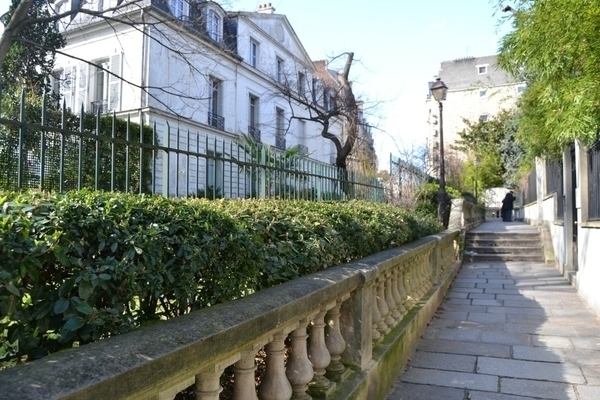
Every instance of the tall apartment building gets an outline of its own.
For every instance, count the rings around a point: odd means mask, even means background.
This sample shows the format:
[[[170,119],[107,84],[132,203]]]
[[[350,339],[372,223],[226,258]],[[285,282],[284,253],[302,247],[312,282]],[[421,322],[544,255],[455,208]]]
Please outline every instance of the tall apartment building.
[[[449,157],[465,157],[461,154],[454,154],[451,145],[459,138],[458,133],[466,128],[465,119],[471,121],[486,120],[497,114],[504,109],[510,109],[514,107],[519,95],[526,87],[526,83],[516,80],[497,65],[497,55],[480,57],[470,57],[441,62],[441,67],[437,76],[445,83],[448,88],[447,98],[443,103],[443,128],[444,152]],[[435,176],[439,175],[439,128],[439,105],[428,92],[426,101],[428,132],[428,169],[431,175]],[[428,82],[430,87],[434,82]]]

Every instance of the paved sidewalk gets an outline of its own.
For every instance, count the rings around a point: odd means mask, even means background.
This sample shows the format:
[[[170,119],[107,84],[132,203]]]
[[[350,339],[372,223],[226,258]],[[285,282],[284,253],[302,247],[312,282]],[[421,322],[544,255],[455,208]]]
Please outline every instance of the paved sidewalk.
[[[441,307],[425,332],[407,366],[388,396],[387,400],[491,400],[561,399],[600,400],[600,319],[590,310],[564,278],[551,265],[519,262],[479,262],[464,264]],[[476,229],[490,231],[498,229],[515,230],[532,229],[528,225],[517,223],[487,222]]]

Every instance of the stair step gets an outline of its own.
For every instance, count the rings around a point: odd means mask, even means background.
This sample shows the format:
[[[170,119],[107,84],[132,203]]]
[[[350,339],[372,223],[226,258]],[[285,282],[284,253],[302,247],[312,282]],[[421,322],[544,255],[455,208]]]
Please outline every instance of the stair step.
[[[473,252],[479,254],[543,254],[543,247],[538,244],[538,245],[530,247],[523,247],[491,246],[465,246],[465,251]]]
[[[540,233],[535,229],[524,231],[500,232],[496,231],[482,232],[467,232],[465,240],[465,246],[464,259],[466,262],[489,261],[495,261],[499,262],[508,261],[520,261],[541,262],[545,262],[544,252]]]
[[[465,262],[493,261],[521,261],[544,262],[545,260],[543,255],[516,254],[479,254],[471,255],[465,254],[464,259]]]

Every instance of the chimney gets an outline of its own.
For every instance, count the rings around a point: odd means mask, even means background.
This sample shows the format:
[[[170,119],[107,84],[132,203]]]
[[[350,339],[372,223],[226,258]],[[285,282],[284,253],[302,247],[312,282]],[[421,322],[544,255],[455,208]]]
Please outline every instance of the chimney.
[[[272,3],[264,3],[266,4],[259,5],[256,11],[258,13],[268,14],[272,14],[275,12],[275,8],[272,5]]]

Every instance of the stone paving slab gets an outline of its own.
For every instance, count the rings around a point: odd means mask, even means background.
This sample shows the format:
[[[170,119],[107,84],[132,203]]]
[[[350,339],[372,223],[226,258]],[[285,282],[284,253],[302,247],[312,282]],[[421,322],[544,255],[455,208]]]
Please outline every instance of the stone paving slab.
[[[502,393],[528,396],[536,398],[559,400],[578,400],[573,386],[563,383],[536,381],[521,379],[502,378],[500,385],[500,389]]]
[[[416,383],[429,385],[450,387],[466,389],[471,389],[483,391],[497,391],[499,377],[475,373],[466,373],[431,369],[413,368],[409,368],[402,376],[402,382]]]
[[[459,389],[426,385],[420,385],[403,382],[397,382],[395,386],[392,389],[387,398],[389,400],[431,400],[435,399],[454,400],[465,400],[465,394],[463,389]]]
[[[563,277],[551,265],[525,262],[478,262],[464,264],[449,291],[449,299],[443,303],[418,345],[415,353],[408,362],[405,373],[400,376],[387,400],[459,400],[532,400],[536,399],[575,400],[600,400],[600,318],[592,312]],[[501,225],[513,229],[532,229],[525,224],[512,223]]]

